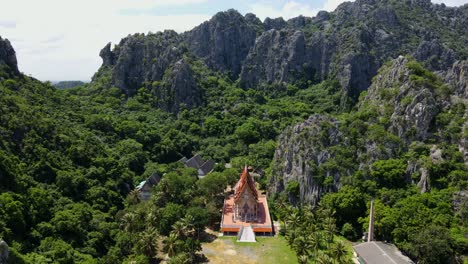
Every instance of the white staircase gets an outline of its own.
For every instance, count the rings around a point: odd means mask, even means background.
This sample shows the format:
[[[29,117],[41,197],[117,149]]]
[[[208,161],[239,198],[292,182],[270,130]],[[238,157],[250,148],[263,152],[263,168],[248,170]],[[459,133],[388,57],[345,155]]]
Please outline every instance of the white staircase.
[[[240,229],[238,239],[237,241],[240,242],[256,242],[255,235],[255,234],[252,227],[249,225],[250,226],[246,226]]]

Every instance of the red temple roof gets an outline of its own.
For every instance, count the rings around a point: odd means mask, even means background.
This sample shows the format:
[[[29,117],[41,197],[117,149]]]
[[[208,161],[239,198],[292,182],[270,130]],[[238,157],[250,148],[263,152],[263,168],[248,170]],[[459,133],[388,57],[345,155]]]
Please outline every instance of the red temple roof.
[[[244,191],[247,185],[249,187],[256,200],[258,200],[258,195],[253,178],[252,177],[249,173],[248,168],[249,167],[245,166],[240,178],[235,187],[234,201],[237,202],[241,195]]]

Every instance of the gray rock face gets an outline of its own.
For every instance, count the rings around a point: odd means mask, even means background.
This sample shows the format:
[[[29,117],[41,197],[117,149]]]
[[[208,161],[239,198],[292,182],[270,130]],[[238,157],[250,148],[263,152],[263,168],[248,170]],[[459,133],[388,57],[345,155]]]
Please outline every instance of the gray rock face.
[[[272,18],[267,17],[263,22],[265,31],[268,31],[272,29],[280,30],[286,27],[287,25],[286,21],[281,17],[272,19]]]
[[[323,193],[339,189],[342,178],[352,174],[357,169],[367,170],[374,161],[381,159],[389,159],[397,157],[402,150],[407,148],[412,141],[423,141],[431,137],[431,126],[444,103],[436,98],[435,91],[424,82],[417,82],[411,76],[415,74],[410,63],[416,62],[401,56],[380,69],[369,89],[367,94],[357,107],[363,114],[370,108],[376,111],[377,117],[371,117],[363,121],[363,126],[371,127],[377,123],[384,123],[384,129],[393,134],[393,138],[383,139],[375,136],[367,130],[363,131],[358,143],[353,143],[356,149],[345,154],[340,152],[340,148],[353,145],[348,141],[353,138],[346,126],[341,128],[339,122],[332,118],[320,115],[314,115],[304,122],[286,129],[279,138],[279,143],[274,156],[272,171],[271,192],[282,192],[286,190],[289,182],[294,181],[299,182],[300,192],[298,197],[290,196],[290,201],[315,204]],[[430,183],[429,172],[424,163],[417,160],[408,162],[406,180],[409,184],[415,173],[419,178],[413,183],[418,185],[423,193],[431,189]],[[442,161],[441,149],[434,146],[431,150],[429,157],[433,164]],[[340,165],[335,166],[327,161],[352,159],[355,164],[344,166],[348,169],[344,172]]]
[[[458,61],[454,63],[452,67],[448,72],[445,78],[445,81],[451,85],[453,86],[454,92],[455,95],[460,97],[464,99],[468,99],[468,60],[463,60],[465,61]]]
[[[100,53],[104,61],[103,66],[112,68],[112,84],[121,89],[128,95],[134,95],[144,82],[151,82],[157,80],[161,80],[167,68],[181,58],[183,52],[179,45],[183,39],[174,31],[166,31],[153,34],[146,35],[142,34],[136,34],[128,37],[121,40],[118,46],[111,52],[109,43]]]
[[[401,56],[395,59],[390,67],[385,68],[375,77],[375,81],[369,89],[368,94],[364,100],[360,105],[360,108],[365,107],[366,101],[378,107],[381,115],[390,117],[388,129],[406,142],[415,140],[424,141],[430,134],[429,130],[431,123],[439,111],[440,107],[433,90],[423,84],[416,83],[410,79],[411,70],[408,67],[409,60]],[[389,116],[388,108],[393,110]]]
[[[15,75],[19,75],[19,70],[18,70],[16,54],[8,39],[2,39],[0,36],[0,69],[4,69],[7,73]]]
[[[426,62],[425,65],[428,69],[434,71],[447,70],[452,66],[455,61],[457,56],[453,50],[446,48],[437,40],[430,41],[422,41],[417,49],[413,55],[417,60]]]
[[[246,18],[236,11],[232,9],[225,12],[219,12],[210,20],[193,29],[185,34],[185,39],[188,44],[190,50],[197,56],[203,59],[208,66],[212,69],[227,72],[234,80],[241,71],[242,64],[250,49],[254,44],[257,34],[257,30],[261,30],[260,25],[250,16]]]
[[[286,28],[280,19],[275,20],[269,19],[264,22],[265,29],[277,29],[293,31],[303,31],[306,45],[303,61],[290,61],[288,57],[283,54],[278,56],[273,52],[258,52],[271,49],[265,39],[271,34],[267,31],[258,38],[243,66],[243,70],[240,77],[241,83],[251,87],[255,84],[266,82],[281,82],[292,78],[285,77],[293,73],[286,72],[272,76],[264,73],[288,65],[291,69],[292,63],[299,63],[292,67],[295,74],[299,68],[303,79],[315,81],[320,81],[332,76],[337,77],[345,92],[351,97],[356,99],[361,91],[367,90],[371,83],[372,78],[385,61],[402,54],[412,54],[432,70],[447,71],[458,56],[456,52],[446,47],[441,41],[442,37],[435,29],[426,24],[413,21],[403,14],[411,11],[416,6],[421,7],[437,19],[447,32],[454,29],[461,34],[467,35],[462,26],[467,16],[462,9],[466,7],[452,8],[432,4],[428,1],[420,1],[402,2],[397,4],[384,1],[360,0],[353,2],[344,2],[333,13],[321,12],[314,18],[300,17],[289,19]],[[279,43],[275,43],[277,50],[286,50],[294,39],[284,39]],[[415,45],[414,38],[419,39],[419,43]],[[259,72],[250,69],[266,69]]]
[[[255,87],[261,82],[265,82],[269,83],[276,82],[289,82],[295,73],[300,74],[303,70],[302,66],[305,61],[305,40],[303,32],[299,31],[285,30],[276,30],[272,29],[264,33],[259,37],[246,60],[241,73],[241,85],[244,87]]]
[[[262,84],[293,82],[305,86],[309,80],[315,83],[331,78],[337,78],[345,93],[356,101],[361,92],[368,89],[379,68],[387,61],[400,55],[411,54],[431,70],[440,72],[444,76],[456,60],[468,53],[464,40],[468,37],[466,29],[468,22],[468,5],[456,8],[433,4],[428,0],[388,1],[366,0],[342,3],[334,12],[320,12],[313,18],[301,16],[285,21],[281,18],[267,19],[263,23],[253,14],[242,15],[234,9],[218,13],[212,19],[181,35],[171,31],[144,36],[140,34],[127,37],[112,51],[109,44],[99,53],[103,59],[103,69],[110,69],[112,73],[111,84],[120,88],[128,95],[132,95],[144,83],[162,79],[165,70],[181,59],[183,54],[188,53],[203,61],[212,70],[227,73],[233,81],[239,79],[239,83],[245,88],[263,88]],[[448,45],[460,48],[451,50]],[[442,32],[453,32],[448,35]]]
[[[289,19],[287,22],[288,26],[294,29],[301,29],[312,22],[312,18],[300,15],[300,16],[293,18]],[[324,13],[320,14],[323,15],[323,14]]]
[[[368,54],[364,53],[358,54],[349,54],[344,58],[340,64],[340,69],[338,73],[338,77],[341,85],[350,97],[357,98],[362,91],[366,90],[371,82],[372,77],[376,74],[378,68],[374,57]]]
[[[192,70],[189,64],[182,60],[181,61],[176,62],[169,74],[164,77],[160,88],[156,88],[155,92],[157,96],[160,108],[169,112],[176,113],[179,111],[181,104],[184,104],[188,109],[202,104],[201,92],[198,87]]]
[[[6,264],[8,263],[9,249],[7,243],[1,239],[0,240],[0,264]]]
[[[119,44],[112,50],[109,42],[99,53],[103,60],[103,64],[102,69],[107,69],[111,70],[111,85],[119,88],[126,94],[130,96],[136,94],[137,90],[144,86],[151,86],[153,90],[160,108],[173,113],[177,113],[182,103],[188,108],[199,106],[201,102],[202,95],[200,90],[197,85],[194,74],[189,64],[182,59],[183,55],[188,50],[182,45],[183,41],[183,37],[173,31],[165,31],[154,34],[135,34],[121,40]]]
[[[339,128],[339,122],[330,117],[322,115],[314,115],[304,122],[286,129],[279,139],[279,143],[274,156],[274,164],[272,172],[271,191],[275,193],[284,191],[290,181],[298,181],[300,188],[299,193],[299,197],[295,197],[291,193],[289,197],[291,201],[296,203],[300,201],[304,203],[312,204],[316,204],[319,198],[324,192],[336,190],[340,187],[339,179],[344,173],[330,166],[326,166],[328,160],[335,157],[335,153],[331,148],[340,144],[344,144],[345,140],[342,133]]]

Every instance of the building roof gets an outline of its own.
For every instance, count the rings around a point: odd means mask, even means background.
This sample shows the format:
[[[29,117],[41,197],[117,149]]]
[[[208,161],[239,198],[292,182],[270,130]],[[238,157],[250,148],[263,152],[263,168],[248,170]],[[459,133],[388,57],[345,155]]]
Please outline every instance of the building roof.
[[[138,191],[140,189],[145,185],[146,181],[145,179],[144,181],[140,182],[136,188]]]
[[[242,226],[252,226],[254,232],[273,232],[273,226],[270,215],[266,195],[259,195],[258,200],[258,214],[256,222],[244,222],[239,219],[236,220],[234,216],[235,214],[235,208],[234,195],[231,195],[225,199],[224,203],[222,220],[221,221],[221,232],[239,232]]]
[[[363,263],[372,264],[376,263],[381,264],[403,264],[414,263],[409,258],[405,256],[399,251],[397,247],[392,244],[382,242],[378,241],[372,241],[363,243],[353,246],[354,251],[355,251],[359,258]]]
[[[248,170],[247,164],[242,173],[240,178],[235,187],[234,200],[236,203],[247,186],[251,191],[251,192],[258,201],[258,194],[256,189],[254,180],[253,179]]]
[[[179,161],[183,163],[184,163],[185,166],[197,169],[199,176],[204,176],[211,172],[214,169],[215,163],[213,160],[204,161],[199,154],[195,154],[192,158],[188,159],[184,157]]]

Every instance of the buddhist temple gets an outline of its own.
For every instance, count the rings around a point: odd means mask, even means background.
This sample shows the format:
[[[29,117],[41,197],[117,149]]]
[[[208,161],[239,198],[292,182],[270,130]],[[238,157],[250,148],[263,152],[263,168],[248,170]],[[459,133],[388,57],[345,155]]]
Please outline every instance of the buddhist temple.
[[[245,166],[239,180],[235,186],[232,194],[225,199],[221,224],[221,231],[227,235],[233,235],[237,234],[240,238],[243,231],[253,232],[258,235],[258,234],[271,235],[273,232],[273,228],[269,212],[267,201],[267,196],[259,193],[256,188],[254,179],[250,174],[247,166]]]

